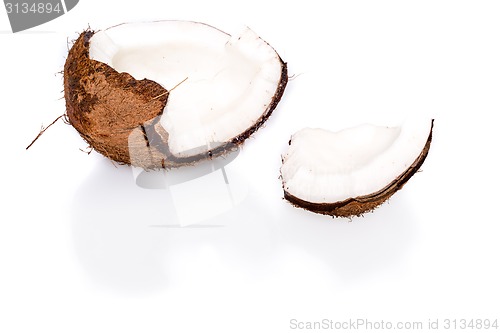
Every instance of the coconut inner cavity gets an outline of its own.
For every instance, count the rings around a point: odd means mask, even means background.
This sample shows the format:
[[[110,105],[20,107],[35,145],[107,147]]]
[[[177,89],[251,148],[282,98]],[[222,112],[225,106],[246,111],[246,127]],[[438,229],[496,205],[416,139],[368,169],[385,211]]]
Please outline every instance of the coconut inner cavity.
[[[97,33],[91,38],[90,49],[90,58],[107,64],[119,72],[127,72],[138,80],[146,78],[155,81],[168,90],[175,88],[171,92],[160,122],[168,134],[168,143],[171,153],[180,157],[187,157],[216,147],[230,141],[253,126],[268,109],[281,79],[282,62],[274,50],[251,30],[246,29],[239,35],[232,37],[221,31],[205,24],[179,21],[174,24],[148,23],[120,25]]]

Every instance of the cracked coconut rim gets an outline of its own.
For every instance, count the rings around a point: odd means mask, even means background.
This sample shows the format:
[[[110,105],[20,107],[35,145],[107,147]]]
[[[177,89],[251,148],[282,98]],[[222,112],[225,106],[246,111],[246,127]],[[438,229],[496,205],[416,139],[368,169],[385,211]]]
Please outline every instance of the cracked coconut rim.
[[[287,82],[286,65],[272,47],[248,28],[235,36],[231,36],[213,27],[202,23],[186,21],[160,21],[158,22],[123,24],[96,33],[88,31],[82,34],[71,50],[65,68],[65,94],[67,102],[67,112],[70,122],[91,145],[105,155],[119,162],[151,168],[180,166],[223,154],[234,149],[262,125],[278,104]],[[112,124],[109,132],[106,139],[105,126]]]
[[[337,216],[349,216],[360,215],[377,207],[403,186],[418,170],[426,158],[432,138],[433,120],[412,119],[397,127],[388,127],[369,125],[363,125],[336,132],[332,132],[322,129],[303,129],[292,136],[289,148],[283,158],[281,173],[285,198],[295,205],[322,214]]]

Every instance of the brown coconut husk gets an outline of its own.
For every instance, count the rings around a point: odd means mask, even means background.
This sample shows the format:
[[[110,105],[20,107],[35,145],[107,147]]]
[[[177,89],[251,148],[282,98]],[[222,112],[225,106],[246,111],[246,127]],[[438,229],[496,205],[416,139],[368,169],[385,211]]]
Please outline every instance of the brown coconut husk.
[[[64,68],[64,91],[66,102],[66,113],[68,121],[79,133],[89,146],[108,158],[121,164],[133,165],[147,169],[171,168],[195,163],[204,159],[217,157],[232,151],[259,128],[269,118],[282,96],[288,80],[286,63],[282,62],[281,81],[269,106],[255,124],[239,135],[223,143],[213,150],[193,156],[185,157],[177,157],[172,154],[168,146],[168,134],[159,122],[161,116],[167,103],[169,92],[156,82],[147,79],[137,80],[127,73],[120,73],[104,63],[89,58],[90,41],[95,31],[87,30],[80,35],[70,50]]]
[[[128,140],[132,133],[149,121],[161,115],[168,99],[168,91],[154,81],[148,80],[136,80],[127,73],[120,73],[104,63],[89,59],[89,52],[90,39],[95,32],[90,30],[82,33],[76,41],[69,52],[64,68],[64,90],[66,102],[66,112],[69,123],[74,127],[91,147],[105,156],[119,163],[131,164],[129,149],[129,141],[144,149],[136,149],[134,158],[139,165],[147,168],[152,166],[150,162],[151,150],[144,144],[145,138],[137,134],[133,140]]]
[[[408,169],[406,170],[388,185],[379,191],[371,194],[347,199],[339,202],[331,203],[314,203],[303,200],[287,192],[283,187],[285,199],[295,206],[317,213],[337,217],[346,217],[350,218],[356,216],[360,216],[375,209],[386,201],[395,193],[401,189],[408,181],[422,166],[429,152],[432,139],[432,134],[434,119],[432,121],[430,132],[425,145],[420,154]]]

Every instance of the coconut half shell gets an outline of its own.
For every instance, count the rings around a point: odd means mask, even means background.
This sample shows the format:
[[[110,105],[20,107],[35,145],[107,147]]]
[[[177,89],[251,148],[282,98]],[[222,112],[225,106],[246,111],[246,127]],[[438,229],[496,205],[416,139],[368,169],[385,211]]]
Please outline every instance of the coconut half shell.
[[[88,30],[81,34],[70,49],[64,68],[64,89],[67,119],[91,147],[103,155],[119,163],[150,169],[178,167],[222,155],[234,150],[257,130],[268,118],[276,107],[282,96],[287,83],[287,66],[272,47],[248,29],[233,37],[207,24],[185,21],[161,21],[159,22],[124,24],[97,32]]]
[[[289,149],[282,158],[281,176],[285,199],[294,205],[316,213],[340,217],[349,217],[358,216],[375,209],[403,187],[410,178],[419,170],[428,154],[432,140],[433,120],[412,120],[399,127],[385,127],[365,125],[333,133],[322,129],[304,129],[294,134],[289,142]]]

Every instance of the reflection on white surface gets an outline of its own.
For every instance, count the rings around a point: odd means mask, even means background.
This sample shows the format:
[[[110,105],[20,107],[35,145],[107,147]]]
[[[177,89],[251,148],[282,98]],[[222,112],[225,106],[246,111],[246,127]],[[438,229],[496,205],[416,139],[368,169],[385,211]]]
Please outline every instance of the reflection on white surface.
[[[221,214],[235,207],[232,192],[230,185],[225,183],[222,173],[214,172],[202,177],[197,178],[185,183],[174,185],[169,188],[173,202],[180,224],[182,226],[199,223]]]
[[[252,187],[231,210],[197,224],[182,227],[178,223],[179,202],[174,200],[183,200],[182,191],[170,193],[164,189],[157,190],[140,188],[136,185],[129,168],[122,167],[116,168],[105,162],[97,167],[77,193],[74,202],[73,230],[76,253],[82,265],[96,283],[112,290],[123,292],[150,292],[173,284],[194,283],[193,287],[203,280],[202,276],[210,277],[211,284],[224,284],[230,272],[242,272],[246,275],[266,275],[285,279],[299,270],[318,269],[318,263],[331,275],[325,279],[347,284],[367,278],[380,271],[402,265],[415,235],[414,221],[403,196],[398,193],[390,202],[363,218],[357,218],[350,222],[346,219],[333,219],[295,208],[280,198],[271,201]],[[233,173],[233,180],[250,187],[251,179],[244,179]],[[224,184],[223,177],[217,171],[206,182],[217,180]],[[192,209],[202,215],[202,208],[197,207]],[[193,189],[187,187],[184,195]],[[310,264],[303,258],[311,258]],[[192,186],[201,185],[194,182]]]
[[[415,221],[403,196],[396,194],[395,198],[385,204],[372,213],[367,213],[364,217],[354,218],[351,222],[347,219],[335,219],[317,215],[312,218],[310,212],[292,207],[287,207],[283,210],[282,225],[286,229],[284,243],[292,244],[314,257],[318,257],[331,268],[333,274],[344,283],[351,283],[366,279],[387,269],[403,265],[408,251],[417,235]]]
[[[165,285],[168,281],[162,262],[165,249],[162,238],[151,229],[148,225],[175,218],[169,212],[166,197],[161,191],[147,190],[142,189],[135,185],[129,169],[125,167],[116,168],[108,163],[104,162],[96,167],[76,193],[72,209],[73,213],[73,231],[76,253],[83,266],[93,280],[102,285],[120,290],[141,291],[154,290]]]
[[[170,170],[146,171],[139,168],[131,168],[135,182],[140,188],[162,190],[166,192],[168,203],[174,213],[175,219],[169,219],[164,225],[186,226],[203,223],[234,208],[245,199],[248,189],[246,183],[239,178],[228,164],[235,159],[239,152],[239,149],[226,157],[205,161],[195,166],[179,168]]]

